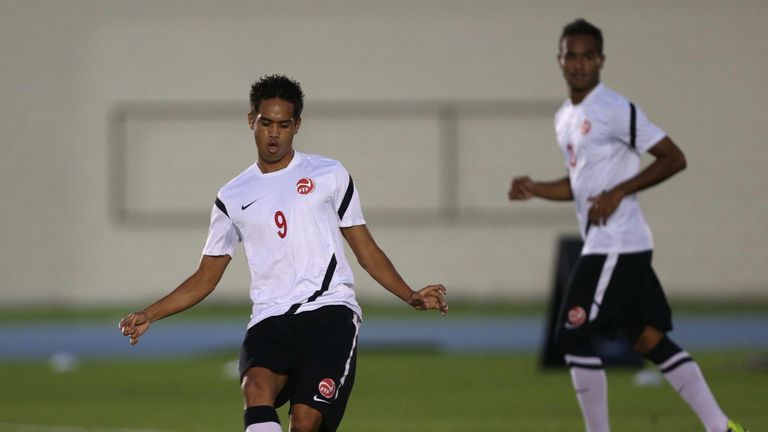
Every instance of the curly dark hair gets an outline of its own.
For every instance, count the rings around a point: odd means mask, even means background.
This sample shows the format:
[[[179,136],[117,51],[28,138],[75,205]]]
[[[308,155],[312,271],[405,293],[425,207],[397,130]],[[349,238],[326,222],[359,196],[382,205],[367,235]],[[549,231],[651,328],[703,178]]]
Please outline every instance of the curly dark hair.
[[[569,36],[576,35],[586,35],[591,36],[596,40],[598,52],[601,56],[603,53],[603,37],[600,29],[582,18],[579,18],[564,27],[559,41],[559,45],[562,46],[563,39]]]
[[[301,114],[303,107],[304,94],[299,83],[292,79],[280,74],[264,75],[252,84],[250,94],[250,103],[253,110],[258,111],[261,101],[271,99],[278,98],[290,103],[293,105],[294,109],[293,115],[297,120],[301,118]]]

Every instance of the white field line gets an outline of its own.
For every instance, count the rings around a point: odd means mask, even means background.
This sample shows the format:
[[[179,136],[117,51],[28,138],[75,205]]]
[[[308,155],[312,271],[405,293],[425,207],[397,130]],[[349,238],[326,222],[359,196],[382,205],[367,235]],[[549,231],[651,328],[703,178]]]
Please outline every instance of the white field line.
[[[26,424],[8,423],[0,422],[0,432],[171,432],[155,429],[149,429],[127,428],[120,427],[116,428],[93,428],[73,426],[40,425]]]

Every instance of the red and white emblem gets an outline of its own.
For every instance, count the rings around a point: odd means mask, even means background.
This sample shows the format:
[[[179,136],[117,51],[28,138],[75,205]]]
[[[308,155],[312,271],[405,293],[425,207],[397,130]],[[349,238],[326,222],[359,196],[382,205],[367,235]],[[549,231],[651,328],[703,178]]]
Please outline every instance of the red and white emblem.
[[[318,390],[321,395],[326,398],[332,398],[336,392],[336,388],[334,380],[328,378],[324,378],[326,379],[321,380],[318,386]]]
[[[312,179],[308,178],[301,178],[296,184],[296,189],[299,194],[305,195],[311,193],[314,189],[315,185]]]
[[[585,119],[582,125],[581,130],[582,135],[586,135],[590,132],[591,128],[591,122],[587,119]]]
[[[569,310],[568,315],[568,324],[573,327],[577,327],[582,325],[586,320],[586,314],[585,309],[579,306],[576,306]]]

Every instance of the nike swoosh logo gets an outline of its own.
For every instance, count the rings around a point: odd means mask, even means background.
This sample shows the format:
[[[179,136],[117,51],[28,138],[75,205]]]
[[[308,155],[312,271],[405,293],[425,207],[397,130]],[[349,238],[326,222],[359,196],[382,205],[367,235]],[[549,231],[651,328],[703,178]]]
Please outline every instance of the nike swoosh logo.
[[[246,210],[246,209],[257,201],[259,200],[257,199],[249,203],[241,206],[241,210]]]
[[[312,399],[318,402],[322,402],[327,404],[331,404],[331,402],[327,400],[319,398],[316,394]]]

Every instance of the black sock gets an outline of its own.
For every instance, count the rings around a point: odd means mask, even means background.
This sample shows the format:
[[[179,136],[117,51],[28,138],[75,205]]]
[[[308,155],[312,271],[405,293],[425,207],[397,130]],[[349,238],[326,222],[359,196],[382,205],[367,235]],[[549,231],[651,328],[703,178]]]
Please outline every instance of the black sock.
[[[244,424],[246,428],[250,425],[258,423],[263,423],[272,422],[280,424],[280,422],[276,410],[270,406],[253,406],[247,408],[244,412]]]

